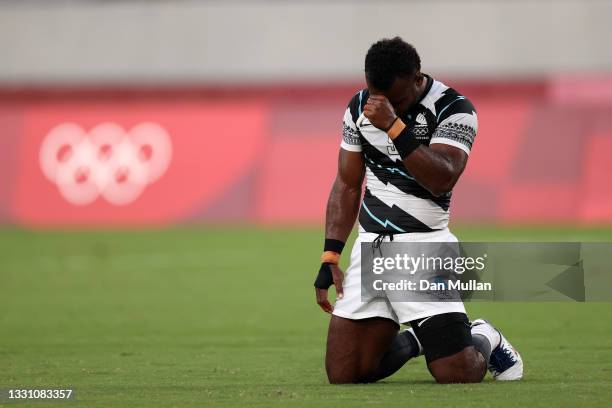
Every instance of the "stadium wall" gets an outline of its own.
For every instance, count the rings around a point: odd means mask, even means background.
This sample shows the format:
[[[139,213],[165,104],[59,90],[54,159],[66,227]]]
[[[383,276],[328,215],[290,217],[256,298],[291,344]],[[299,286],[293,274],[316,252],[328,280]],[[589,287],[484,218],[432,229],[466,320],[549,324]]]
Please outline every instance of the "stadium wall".
[[[283,80],[343,80],[361,77],[364,55],[369,45],[379,38],[398,35],[417,46],[427,72],[467,76],[504,76],[547,75],[551,73],[612,70],[612,49],[609,45],[612,0],[376,0],[224,0],[111,0],[5,0],[0,3],[0,83],[29,85],[33,83],[102,83],[167,82],[188,84],[205,81],[246,83]]]
[[[198,222],[322,223],[327,195],[334,177],[343,110],[360,83],[326,84],[156,89],[60,88],[0,92],[0,221],[35,227],[68,226],[162,225]],[[472,98],[479,113],[479,132],[465,173],[456,188],[452,210],[455,221],[612,223],[612,159],[612,75],[581,75],[517,81],[473,81],[440,78]]]

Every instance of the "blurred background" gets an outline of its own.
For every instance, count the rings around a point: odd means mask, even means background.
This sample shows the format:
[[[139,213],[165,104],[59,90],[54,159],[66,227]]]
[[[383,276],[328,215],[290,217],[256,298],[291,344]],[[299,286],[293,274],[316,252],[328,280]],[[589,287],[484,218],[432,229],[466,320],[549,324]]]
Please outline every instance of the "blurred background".
[[[398,1],[324,0],[299,1],[85,0],[6,0],[0,6],[0,222],[34,227],[59,226],[147,226],[191,223],[322,224],[328,191],[334,176],[343,112],[350,97],[363,86],[363,59],[370,44],[383,37],[399,35],[418,48],[425,71],[470,97],[478,109],[480,130],[466,172],[455,191],[451,218],[462,223],[537,223],[599,225],[612,223],[612,93],[611,0],[521,0],[512,2],[475,0]]]

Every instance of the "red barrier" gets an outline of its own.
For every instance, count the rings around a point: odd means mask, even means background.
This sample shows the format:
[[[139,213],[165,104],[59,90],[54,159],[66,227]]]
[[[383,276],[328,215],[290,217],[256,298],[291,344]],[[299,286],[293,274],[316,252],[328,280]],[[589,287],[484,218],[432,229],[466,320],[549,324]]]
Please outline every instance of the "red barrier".
[[[12,172],[15,178],[15,187],[12,193],[11,218],[17,222],[30,225],[67,224],[154,224],[175,222],[215,199],[245,173],[254,167],[264,147],[266,113],[265,106],[239,103],[195,103],[171,104],[142,102],[118,106],[107,104],[49,104],[24,108],[23,125],[16,167]],[[166,145],[155,139],[145,140],[146,146],[134,146],[138,127],[144,124],[162,129],[169,139]],[[77,144],[73,139],[67,124],[80,127],[83,133]],[[153,158],[166,155],[162,168],[155,168]],[[151,165],[147,167],[140,153],[146,154],[146,148],[150,151]],[[43,147],[55,134],[59,137],[45,152]],[[44,161],[50,161],[52,169],[45,174]],[[150,135],[153,130],[144,128],[143,135]],[[150,173],[157,173],[154,180],[149,180]],[[142,147],[143,151],[131,152],[137,147]]]
[[[340,133],[340,122],[346,103],[358,86],[341,86],[174,90],[101,90],[0,92],[0,166],[0,220],[33,226],[64,225],[148,225],[195,221],[322,222],[325,204],[335,172]],[[465,173],[456,188],[452,211],[454,220],[524,222],[612,222],[612,184],[606,179],[612,171],[608,153],[612,148],[612,77],[591,81],[573,82],[563,78],[548,82],[503,83],[499,82],[451,83],[475,102],[479,116],[479,132]]]

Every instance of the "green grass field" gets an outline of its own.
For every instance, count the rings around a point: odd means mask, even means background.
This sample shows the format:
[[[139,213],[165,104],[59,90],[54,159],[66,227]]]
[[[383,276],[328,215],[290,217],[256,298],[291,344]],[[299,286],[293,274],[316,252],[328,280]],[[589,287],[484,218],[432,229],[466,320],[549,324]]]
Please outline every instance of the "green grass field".
[[[611,303],[481,303],[468,305],[472,317],[485,317],[493,321],[522,353],[526,365],[524,381],[512,383],[486,382],[474,385],[438,385],[433,382],[421,357],[408,363],[401,371],[381,383],[349,386],[328,386],[322,362],[328,318],[315,304],[312,284],[318,265],[322,236],[321,229],[275,229],[205,227],[142,231],[38,232],[7,228],[0,231],[0,388],[38,388],[71,387],[77,398],[71,402],[28,404],[35,406],[137,407],[238,406],[390,406],[413,407],[442,406],[528,406],[612,406],[612,330]],[[579,240],[612,241],[612,229],[464,227],[454,230],[464,240]],[[0,406],[17,407],[29,405],[13,401]]]

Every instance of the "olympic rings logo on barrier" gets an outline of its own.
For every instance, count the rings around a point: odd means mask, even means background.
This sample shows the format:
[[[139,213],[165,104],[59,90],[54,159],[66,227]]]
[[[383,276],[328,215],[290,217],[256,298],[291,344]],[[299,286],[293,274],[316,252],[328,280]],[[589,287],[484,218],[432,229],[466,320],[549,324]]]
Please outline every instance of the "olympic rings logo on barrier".
[[[80,206],[92,203],[100,196],[113,205],[126,205],[136,200],[143,192],[146,186],[156,181],[166,172],[172,157],[172,145],[170,137],[164,128],[155,123],[147,122],[136,125],[128,132],[115,123],[105,122],[86,132],[79,125],[72,123],[64,123],[56,126],[48,133],[42,143],[39,153],[40,166],[46,178],[58,186],[60,194],[71,204]]]

